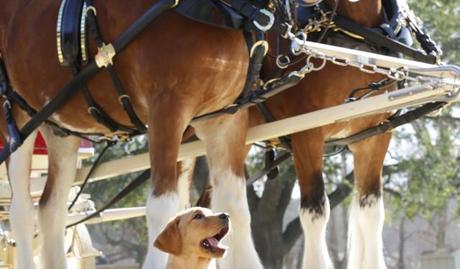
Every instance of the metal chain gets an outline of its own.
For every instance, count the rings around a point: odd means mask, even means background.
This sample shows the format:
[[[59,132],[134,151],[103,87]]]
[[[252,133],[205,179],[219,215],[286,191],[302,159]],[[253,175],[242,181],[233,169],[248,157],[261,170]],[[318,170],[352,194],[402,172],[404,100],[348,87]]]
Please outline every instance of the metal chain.
[[[327,11],[327,12],[322,9],[318,7],[314,10],[320,14],[320,18],[318,19],[309,19],[307,25],[303,28],[302,32],[308,35],[308,34],[322,31],[322,29],[331,28],[335,26],[333,21],[332,19],[333,15],[333,11]]]
[[[397,81],[402,81],[404,80],[412,82],[417,82],[431,80],[435,80],[437,79],[418,76],[414,77],[408,72],[408,68],[403,66],[399,69],[393,68],[386,68],[373,64],[366,63],[344,57],[338,57],[330,56],[310,48],[305,45],[300,45],[297,39],[300,39],[301,43],[307,40],[307,34],[302,31],[296,34],[291,32],[286,35],[292,42],[296,42],[300,47],[291,52],[296,55],[305,54],[309,56],[306,59],[306,63],[300,70],[292,72],[293,75],[300,76],[304,76],[310,72],[323,70],[327,62],[343,67],[348,66],[357,68],[364,73],[373,74],[380,74],[385,76],[390,79]],[[319,59],[321,62],[315,65],[312,59]]]

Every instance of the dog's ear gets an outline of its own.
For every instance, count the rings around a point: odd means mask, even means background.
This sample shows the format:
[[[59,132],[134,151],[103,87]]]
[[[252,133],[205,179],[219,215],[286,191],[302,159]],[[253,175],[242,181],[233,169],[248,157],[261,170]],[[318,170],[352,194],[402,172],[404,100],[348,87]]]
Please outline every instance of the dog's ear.
[[[177,217],[172,221],[170,221],[163,231],[159,234],[153,245],[162,251],[175,255],[180,255],[182,247],[182,242],[180,233],[179,228],[179,217]]]

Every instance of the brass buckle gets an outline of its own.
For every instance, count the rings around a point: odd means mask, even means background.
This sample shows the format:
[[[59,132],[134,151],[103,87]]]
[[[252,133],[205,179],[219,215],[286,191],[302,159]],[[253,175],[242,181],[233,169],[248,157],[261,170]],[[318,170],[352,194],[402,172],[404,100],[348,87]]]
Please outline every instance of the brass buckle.
[[[107,67],[110,65],[113,65],[113,59],[116,54],[116,53],[115,49],[112,44],[106,44],[104,42],[102,46],[98,48],[98,52],[95,58],[96,65],[100,68]]]

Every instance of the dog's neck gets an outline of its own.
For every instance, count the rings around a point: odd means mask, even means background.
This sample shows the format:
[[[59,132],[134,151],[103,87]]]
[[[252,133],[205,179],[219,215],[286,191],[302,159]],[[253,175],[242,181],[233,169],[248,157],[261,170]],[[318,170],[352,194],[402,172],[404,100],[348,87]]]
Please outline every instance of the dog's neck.
[[[169,258],[167,269],[208,269],[209,265],[210,265],[211,259],[202,258],[194,256],[183,256],[177,257],[179,256],[170,255]]]

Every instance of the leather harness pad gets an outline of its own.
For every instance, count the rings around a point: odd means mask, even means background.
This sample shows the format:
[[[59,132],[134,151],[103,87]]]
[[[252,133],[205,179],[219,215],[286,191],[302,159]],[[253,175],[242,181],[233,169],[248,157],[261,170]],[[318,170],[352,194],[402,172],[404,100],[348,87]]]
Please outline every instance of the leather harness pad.
[[[182,15],[188,18],[202,23],[227,29],[243,29],[244,18],[230,7],[223,3],[219,1],[207,0],[183,0],[180,5],[175,10]]]
[[[61,46],[63,57],[63,61],[62,65],[67,66],[77,63],[80,53],[80,45],[81,40],[80,35],[81,18],[84,0],[65,0],[65,4],[63,8],[61,22]]]

